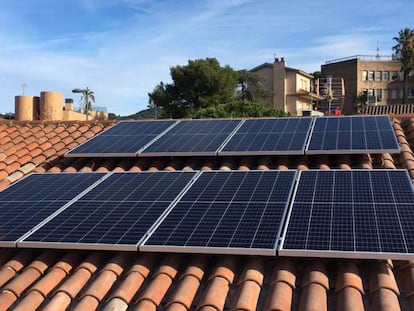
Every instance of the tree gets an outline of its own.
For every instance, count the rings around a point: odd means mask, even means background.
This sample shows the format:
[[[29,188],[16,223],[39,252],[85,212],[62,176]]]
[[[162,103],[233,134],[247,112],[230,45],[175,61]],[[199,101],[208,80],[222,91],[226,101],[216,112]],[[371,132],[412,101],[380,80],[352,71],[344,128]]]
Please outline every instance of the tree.
[[[266,98],[272,96],[272,92],[268,90],[263,87],[264,78],[255,73],[250,72],[245,70],[239,70],[238,73],[238,89],[236,92],[237,97],[243,101],[253,102],[255,103],[262,102]]]
[[[410,73],[414,70],[414,30],[407,28],[399,31],[398,36],[393,38],[397,43],[392,49],[395,53],[396,57],[400,60],[401,64],[401,70],[403,73],[404,86],[403,97],[403,103],[408,105],[408,77]]]
[[[208,58],[204,59],[189,60],[187,65],[183,66],[176,66],[169,69],[173,83],[167,84],[161,82],[154,88],[153,92],[148,93],[150,103],[157,107],[161,107],[166,116],[174,118],[188,117],[193,111],[210,106],[216,106],[229,101],[233,98],[237,83],[237,72],[228,66],[221,67],[218,61],[214,58]]]
[[[92,102],[94,105],[95,101],[95,96],[94,92],[87,87],[84,91],[83,89],[81,100],[83,102],[85,102],[85,110],[88,111],[92,109]]]

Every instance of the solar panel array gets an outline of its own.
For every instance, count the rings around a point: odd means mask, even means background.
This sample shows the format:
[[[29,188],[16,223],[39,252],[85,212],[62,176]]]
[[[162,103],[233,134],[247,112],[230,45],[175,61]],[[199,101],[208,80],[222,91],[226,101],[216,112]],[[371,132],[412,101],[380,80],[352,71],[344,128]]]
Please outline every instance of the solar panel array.
[[[218,155],[264,155],[287,154],[303,154],[307,138],[311,127],[312,118],[280,118],[278,119],[247,119],[221,150],[220,149]]]
[[[0,218],[1,228],[0,245],[5,247],[18,246],[58,248],[103,249],[157,251],[275,255],[279,239],[281,240],[278,255],[288,255],[330,257],[411,259],[414,255],[414,190],[407,170],[312,170],[299,172],[272,170],[268,171],[154,172],[33,174],[0,192]],[[283,223],[285,227],[281,236]]]
[[[351,117],[332,117],[316,118],[315,121],[309,143],[306,149],[306,154],[318,154],[371,153],[381,153],[385,152],[396,153],[400,152],[399,145],[394,132],[390,118],[387,116],[353,116]]]
[[[36,226],[52,215],[104,176],[106,174],[96,173],[68,174],[62,173],[57,174],[34,174],[16,183],[0,192],[0,246],[15,246],[16,240],[20,238]]]
[[[171,211],[140,248],[141,250],[156,251],[167,251],[213,253],[258,254],[267,255],[276,255],[276,244],[279,238],[283,216],[284,216],[296,175],[296,171],[232,171],[230,172],[203,172],[193,185],[177,203]]]
[[[181,120],[133,121],[119,122],[112,127],[72,150],[65,155],[71,157],[97,157],[120,156],[124,157],[139,156],[143,157],[158,156],[211,156],[242,155],[278,155],[368,153],[376,153],[385,152],[396,153],[400,152],[399,144],[395,136],[390,118],[386,116],[353,116],[351,117],[287,118]]]
[[[100,249],[137,250],[137,245],[149,229],[176,198],[194,176],[193,172],[129,173],[113,173],[106,179],[64,210],[25,239],[20,245],[35,247],[44,247]]]
[[[405,259],[414,257],[414,197],[412,183],[406,170],[334,170],[326,171],[319,170],[301,172],[287,221],[287,225],[279,252],[280,255],[289,255],[349,258]]]
[[[109,156],[136,156],[137,153],[158,136],[176,123],[176,121],[168,120],[164,121],[126,121],[120,122],[89,140],[83,144],[69,151],[65,156],[73,157],[86,156],[100,157]]]
[[[240,124],[241,120],[227,119],[223,120],[211,119],[209,120],[185,120],[181,121],[169,131],[160,137],[152,144],[142,152],[142,156],[184,155],[199,155],[214,156],[219,148],[238,125]]]

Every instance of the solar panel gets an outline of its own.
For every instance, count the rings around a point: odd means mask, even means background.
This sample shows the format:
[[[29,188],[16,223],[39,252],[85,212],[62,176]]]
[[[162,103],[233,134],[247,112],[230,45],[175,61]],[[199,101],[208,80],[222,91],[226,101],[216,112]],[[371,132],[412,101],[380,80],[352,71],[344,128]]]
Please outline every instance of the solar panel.
[[[214,253],[232,253],[241,254],[276,255],[276,244],[280,236],[281,225],[293,186],[296,175],[296,171],[232,171],[228,172],[218,171],[203,172],[189,189],[175,205],[165,218],[140,247],[141,251],[164,251]]]
[[[130,156],[136,156],[137,153],[159,135],[163,133],[176,123],[176,121],[170,120],[160,121],[124,121],[118,123],[101,133],[65,154],[68,157],[85,157]]]
[[[217,120],[219,119],[210,119],[206,120],[187,120],[181,121],[173,128],[145,149],[139,156],[157,156],[192,155],[199,155],[212,156],[216,155],[217,151],[237,126],[240,124],[241,120],[229,119]]]
[[[353,116],[351,117],[322,117],[316,118],[311,135],[310,140],[305,152],[307,154],[342,154],[347,153],[351,154],[360,153],[382,153],[386,152],[395,153],[400,153],[400,148],[389,116]]]
[[[137,244],[145,235],[148,230],[166,210],[197,173],[191,172],[160,172],[152,173],[148,172],[136,173],[125,172],[121,173],[114,173],[101,183],[68,207],[25,239],[19,246],[60,248],[89,249],[127,250],[137,251]]]
[[[66,204],[83,192],[83,191],[106,175],[100,173],[64,174],[66,173],[52,174],[33,174],[12,185],[0,192],[0,246],[13,247],[18,239],[54,213],[58,211]]]
[[[292,154],[304,154],[305,146],[312,122],[312,118],[278,118],[276,119],[247,119],[221,150],[219,151],[218,155],[269,155]]]
[[[411,181],[406,170],[333,170],[327,171],[301,171],[287,220],[287,224],[282,239],[279,255],[290,255],[317,257],[359,258],[392,259],[412,259],[414,255],[414,194]]]

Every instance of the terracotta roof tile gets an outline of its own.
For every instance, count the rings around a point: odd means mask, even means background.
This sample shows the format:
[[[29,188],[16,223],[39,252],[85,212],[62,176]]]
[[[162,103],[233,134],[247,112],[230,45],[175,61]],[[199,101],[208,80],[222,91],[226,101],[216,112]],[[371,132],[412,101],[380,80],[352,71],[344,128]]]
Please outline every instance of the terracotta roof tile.
[[[141,294],[136,303],[135,310],[155,310],[160,304],[164,296],[171,285],[177,273],[179,266],[179,256],[175,255],[172,255],[165,258],[165,259],[153,276],[150,282],[142,294]]]
[[[325,261],[316,259],[252,257],[227,255],[215,256],[195,254],[182,255],[143,253],[129,253],[125,263],[114,265],[113,260],[125,252],[96,251],[85,259],[88,254],[84,251],[59,252],[47,250],[42,254],[53,253],[56,257],[41,269],[31,262],[38,253],[34,250],[17,249],[10,252],[0,251],[0,309],[8,306],[15,310],[36,309],[49,310],[80,309],[86,305],[89,311],[94,305],[100,310],[126,309],[149,310],[163,309],[170,310],[220,310],[225,309],[270,310],[385,310],[414,309],[414,264],[403,262],[397,270],[389,262],[372,260],[358,261],[330,259]],[[108,124],[97,124],[93,122],[39,123],[25,123],[16,125],[0,122],[0,190],[33,171],[95,171],[188,170],[235,169],[239,170],[296,169],[407,168],[414,178],[414,118],[402,120],[394,119],[394,127],[402,150],[402,154],[309,156],[277,156],[209,158],[202,157],[121,159],[109,158],[76,159],[63,157],[63,153],[104,129]],[[79,258],[68,269],[58,264],[66,261],[67,255]],[[40,153],[29,160],[33,150]]]
[[[12,154],[8,156],[4,161],[4,163],[6,163],[8,165],[18,160],[18,156],[14,154]]]
[[[11,182],[5,179],[0,179],[0,190],[2,190],[7,187],[11,184]]]
[[[76,269],[74,273],[72,273],[56,291],[56,293],[48,303],[45,307],[45,310],[64,310],[70,305],[72,301],[78,294],[103,262],[105,259],[100,252],[94,252],[85,259]]]
[[[3,152],[6,156],[7,157],[12,156],[10,155],[14,155],[19,156],[17,155],[16,154],[17,149],[13,146],[15,145],[11,146],[10,148],[5,149],[5,151]]]
[[[23,156],[18,159],[17,161],[20,165],[21,166],[29,162],[33,157],[30,155],[27,154]]]
[[[61,138],[61,142],[62,142],[66,145],[67,145],[71,144],[74,140],[75,139],[71,136],[68,136],[66,137],[62,139]]]
[[[230,289],[230,286],[233,282],[235,274],[236,262],[235,258],[230,256],[226,256],[221,258],[215,269],[212,274],[209,278],[207,287],[201,299],[197,308],[200,310],[207,310],[207,308],[212,308],[215,310],[223,310],[224,308],[227,296]]]
[[[36,167],[36,166],[40,165],[46,161],[47,157],[44,152],[43,154],[42,152],[42,154],[35,157],[31,159],[31,163]]]
[[[53,146],[62,140],[61,139],[60,137],[56,135],[56,136],[51,137],[49,140],[49,141]]]
[[[291,310],[292,306],[292,302],[293,292],[296,286],[296,265],[293,261],[286,258],[279,258],[272,265],[274,269],[271,279],[268,286],[269,286],[268,292],[264,306],[264,310],[276,310],[285,311]]]
[[[302,289],[300,297],[299,306],[299,310],[308,311],[312,311],[321,310],[319,311],[327,310],[327,292],[329,289],[329,283],[326,265],[320,260],[315,259],[310,261],[307,265],[304,272],[304,277],[301,285]]]
[[[238,285],[239,290],[236,297],[233,308],[236,310],[256,310],[259,297],[263,283],[264,275],[264,271],[263,260],[259,258],[251,257],[246,263],[244,271],[241,276]]]
[[[381,261],[375,261],[370,263],[368,268],[369,278],[369,290],[371,294],[372,300],[373,310],[400,310],[399,301],[398,297],[400,293],[394,275],[390,266],[387,262]]]
[[[359,269],[356,263],[352,261],[344,261],[341,262],[337,272],[336,283],[335,289],[337,293],[337,310],[356,310],[354,311],[364,310],[364,306],[363,299],[364,290],[362,280],[360,274]]]
[[[9,310],[10,306],[17,300],[17,298],[15,294],[7,290],[5,290],[0,293],[0,310]]]
[[[15,182],[24,176],[24,173],[23,172],[19,170],[14,172],[10,175],[5,178],[11,182],[11,183]]]
[[[6,170],[0,170],[0,180],[1,180],[7,177],[9,174]]]
[[[78,303],[77,302],[76,310],[92,310],[96,309],[124,269],[124,267],[127,263],[129,254],[123,253],[119,253],[112,259],[109,262],[101,271],[99,275],[93,282],[86,290],[82,295]]]
[[[154,257],[152,254],[140,254],[137,260],[133,264],[126,274],[125,278],[122,281],[114,292],[110,296],[109,300],[120,299],[126,303],[126,305],[130,303],[137,292],[141,287],[143,283],[148,276],[154,264],[155,255]]]
[[[192,308],[193,302],[202,280],[205,272],[204,271],[206,267],[206,259],[202,257],[194,257],[189,263],[186,269],[178,282],[178,287],[175,289],[174,294],[168,301],[166,305],[168,311],[175,310],[189,310]]]
[[[19,162],[15,161],[16,162],[10,163],[9,164],[5,169],[5,171],[9,174],[11,174],[19,169],[21,165]]]

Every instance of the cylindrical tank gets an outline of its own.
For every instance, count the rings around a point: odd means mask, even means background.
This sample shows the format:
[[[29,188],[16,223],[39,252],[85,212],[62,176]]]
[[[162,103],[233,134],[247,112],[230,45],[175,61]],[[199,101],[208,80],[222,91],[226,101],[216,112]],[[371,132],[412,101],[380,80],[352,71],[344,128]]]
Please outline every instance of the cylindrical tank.
[[[43,91],[40,95],[40,120],[62,120],[63,114],[63,92]]]
[[[15,96],[15,119],[18,121],[29,121],[34,120],[34,96],[24,95],[18,95],[20,96]]]

